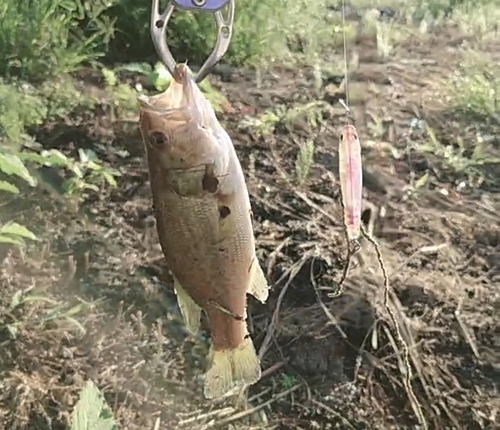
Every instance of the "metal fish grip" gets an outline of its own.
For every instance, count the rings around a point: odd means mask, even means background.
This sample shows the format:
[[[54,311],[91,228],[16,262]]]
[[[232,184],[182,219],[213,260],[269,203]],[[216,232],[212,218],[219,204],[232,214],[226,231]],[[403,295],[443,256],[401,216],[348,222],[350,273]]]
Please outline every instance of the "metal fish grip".
[[[217,64],[228,49],[232,34],[234,18],[234,0],[169,0],[163,12],[160,14],[160,0],[152,0],[152,7],[150,27],[152,39],[156,50],[162,62],[172,75],[177,64],[169,49],[166,34],[166,29],[169,21],[175,9],[211,13],[214,15],[217,27],[217,37],[214,49],[200,69],[195,77],[195,81],[199,83],[206,77],[213,67]],[[224,17],[222,10],[227,5],[227,16]]]

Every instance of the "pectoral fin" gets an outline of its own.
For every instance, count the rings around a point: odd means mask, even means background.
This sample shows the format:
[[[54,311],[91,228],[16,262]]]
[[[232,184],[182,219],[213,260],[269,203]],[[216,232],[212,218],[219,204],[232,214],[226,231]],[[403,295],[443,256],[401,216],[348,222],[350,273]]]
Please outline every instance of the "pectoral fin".
[[[198,332],[200,323],[201,313],[201,309],[193,300],[188,294],[178,281],[174,277],[174,287],[177,297],[179,307],[187,328],[190,333],[195,334]]]
[[[256,257],[253,262],[251,270],[253,271],[252,280],[248,292],[258,300],[263,303],[267,300],[269,293],[269,286],[266,279],[262,269]]]

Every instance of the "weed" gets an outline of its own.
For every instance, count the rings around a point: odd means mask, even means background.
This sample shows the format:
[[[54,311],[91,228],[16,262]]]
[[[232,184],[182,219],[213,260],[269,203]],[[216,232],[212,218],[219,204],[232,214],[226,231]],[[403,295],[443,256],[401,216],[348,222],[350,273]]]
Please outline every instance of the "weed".
[[[16,176],[22,179],[26,182],[33,187],[37,185],[36,179],[32,176],[19,156],[15,154],[0,150],[0,171],[9,176]],[[18,188],[14,186],[13,192],[18,195],[19,191]],[[2,181],[5,183],[7,181]]]
[[[47,116],[47,107],[41,98],[33,94],[33,86],[26,84],[5,84],[0,79],[0,141],[5,146],[19,147],[25,141],[30,140],[25,130],[27,127],[41,125]]]
[[[73,80],[62,79],[58,81],[50,80],[36,87],[26,83],[0,83],[0,141],[2,145],[0,149],[0,192],[15,194],[20,194],[18,183],[6,177],[18,177],[33,188],[38,184],[37,173],[39,167],[52,167],[70,174],[69,178],[64,179],[61,189],[69,195],[81,197],[83,192],[87,190],[99,191],[99,187],[106,183],[112,186],[116,185],[115,177],[121,174],[115,170],[105,167],[93,151],[78,150],[78,160],[68,157],[56,150],[47,151],[29,135],[27,129],[35,126],[39,126],[52,119],[66,118],[73,110],[84,107],[93,108],[96,102],[85,96],[76,88]],[[113,86],[113,94],[119,103],[126,103],[123,99],[116,97],[118,91]],[[130,99],[136,100],[129,93],[127,101],[130,105]],[[23,148],[29,148],[33,151],[24,151]]]
[[[500,102],[499,98],[500,78],[500,71],[494,61],[486,59],[482,56],[474,55],[469,53],[462,68],[456,71],[451,81],[450,94],[453,106],[458,110],[477,118],[483,118],[500,114]]]
[[[49,121],[69,117],[76,109],[91,109],[95,107],[96,101],[82,93],[72,78],[62,77],[57,80],[48,80],[37,86],[24,82],[17,81],[5,82],[0,79],[0,143],[13,149],[19,149],[23,146],[30,146],[35,142],[26,130],[30,128],[40,126]]]
[[[0,74],[33,78],[38,80],[42,78],[71,72],[79,68],[83,62],[92,62],[102,55],[113,33],[113,21],[102,13],[118,0],[100,0],[96,1],[82,0],[40,0],[35,2],[24,1],[12,2],[3,2],[0,6]]]
[[[41,290],[37,291],[33,291],[29,288],[24,290],[20,289],[13,294],[6,310],[9,316],[8,323],[0,324],[0,331],[5,328],[13,339],[18,338],[23,331],[29,328],[39,330],[43,330],[49,324],[56,324],[62,329],[66,329],[69,331],[75,331],[82,335],[85,334],[85,329],[76,317],[90,310],[92,304],[81,302],[73,306],[46,296],[45,291]]]
[[[385,60],[392,54],[395,47],[406,37],[408,30],[394,20],[388,21],[381,21],[379,18],[379,14],[378,10],[374,9],[365,13],[363,17],[360,30],[362,35],[364,35],[376,41],[377,54],[380,59]]]
[[[242,130],[247,130],[252,132],[258,137],[264,138],[269,135],[273,134],[276,126],[281,120],[284,114],[285,109],[283,106],[279,106],[275,109],[267,110],[261,115],[257,118],[253,117],[249,117],[239,123]]]
[[[278,105],[273,109],[266,110],[263,114],[256,118],[247,118],[240,123],[240,128],[244,130],[249,130],[258,137],[266,137],[273,133],[278,125],[288,128],[293,128],[302,124],[307,126],[310,130],[317,129],[323,122],[323,109],[329,109],[329,105],[322,101],[313,101],[305,104],[300,103],[288,108],[282,105]]]
[[[67,118],[77,111],[88,110],[92,110],[96,107],[97,101],[93,98],[86,95],[77,81],[68,76],[63,76],[56,80],[46,80],[41,85],[32,88],[32,92],[42,101],[46,109],[46,115],[45,122]]]
[[[284,372],[281,376],[281,381],[282,389],[285,390],[291,389],[291,388],[297,384],[297,380],[296,379],[293,375],[289,375],[285,373]]]
[[[486,143],[482,138],[478,137],[476,142],[467,146],[462,139],[459,138],[456,145],[444,145],[438,140],[434,131],[425,123],[425,128],[428,140],[427,143],[417,146],[418,151],[432,157],[437,157],[442,165],[442,170],[448,170],[453,172],[453,177],[463,178],[473,187],[478,187],[486,181],[488,183],[496,179],[489,175],[485,167],[493,163],[500,163],[500,159],[495,159],[487,155],[487,147]],[[439,175],[441,172],[435,168],[435,172]],[[469,146],[473,147],[472,151]]]
[[[16,155],[11,153],[5,152],[0,149],[0,173],[6,176],[14,176],[20,178],[31,186],[35,186],[37,182],[35,178],[30,173],[21,159]],[[24,226],[14,222],[9,222],[0,227],[0,243],[13,245],[24,246],[26,239],[37,241],[38,239],[36,235]],[[3,191],[15,195],[20,193],[18,186],[8,180],[3,180],[0,175],[0,197]]]
[[[105,67],[101,69],[106,85],[106,91],[108,96],[105,101],[109,110],[110,115],[113,121],[118,116],[126,112],[136,112],[138,105],[136,91],[130,87],[127,83],[120,82],[119,79],[114,70]]]
[[[115,69],[116,72],[122,71],[126,71],[140,74],[146,77],[148,86],[153,86],[157,91],[162,92],[166,90],[169,86],[171,81],[171,76],[162,63],[157,62],[154,68],[149,63],[130,63],[122,65]],[[210,103],[215,112],[219,113],[224,111],[224,109],[229,103],[227,99],[211,85],[208,79],[199,84],[200,89]],[[110,82],[116,82],[116,76],[114,75]],[[137,89],[142,90],[142,86]],[[107,71],[108,75],[111,71]]]
[[[71,175],[62,182],[62,190],[69,195],[81,197],[86,190],[91,190],[96,192],[100,192],[100,187],[107,184],[115,188],[116,184],[116,177],[121,176],[120,172],[115,169],[104,166],[93,150],[84,150],[80,148],[78,151],[78,160],[67,156],[57,150],[43,150],[39,153],[33,152],[24,152],[19,155],[24,161],[30,161],[40,166],[51,167],[64,170]]]
[[[312,140],[308,140],[301,144],[299,148],[299,152],[295,163],[295,167],[297,179],[300,185],[304,184],[307,179],[313,162],[314,156],[314,143]]]
[[[25,238],[33,241],[38,241],[39,239],[35,234],[25,227],[19,224],[14,222],[10,222],[0,227],[0,243],[6,243],[18,245],[22,246],[25,245]]]
[[[285,111],[282,121],[285,126],[290,127],[299,122],[304,121],[310,129],[316,129],[323,123],[323,109],[329,109],[329,105],[322,101],[313,101],[305,104],[298,104]]]
[[[339,21],[338,14],[325,13],[327,4],[335,4],[333,0],[317,2],[309,2],[305,0],[289,0],[284,2],[272,0],[244,0],[237,3],[234,27],[235,31],[227,54],[223,61],[233,65],[258,65],[264,62],[290,58],[290,52],[311,56],[317,55],[320,49],[331,45],[332,39],[340,41],[340,33],[332,30]],[[124,0],[109,9],[105,14],[116,23],[117,31],[109,52],[110,60],[123,62],[140,59],[157,57],[151,42],[149,30],[150,4],[136,0]],[[213,48],[215,40],[215,24],[211,15],[189,13],[180,11],[174,13],[167,31],[167,39],[174,57],[180,62],[188,60],[193,64],[201,65]]]
[[[90,379],[82,390],[78,401],[72,414],[70,430],[89,430],[93,429],[106,430],[117,430],[117,426],[113,418],[112,412],[106,402],[102,393],[96,385]]]

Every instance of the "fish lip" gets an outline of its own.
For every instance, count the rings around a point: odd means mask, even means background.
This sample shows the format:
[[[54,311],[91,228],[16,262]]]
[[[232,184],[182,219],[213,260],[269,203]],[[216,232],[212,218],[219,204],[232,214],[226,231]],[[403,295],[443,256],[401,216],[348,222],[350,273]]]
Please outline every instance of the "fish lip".
[[[141,94],[137,96],[139,107],[141,114],[146,114],[163,117],[166,120],[185,115],[185,122],[191,123],[191,126],[199,126],[203,127],[211,119],[207,117],[207,111],[210,116],[210,106],[204,98],[200,91],[190,70],[186,63],[180,63],[175,66],[169,88],[163,93],[151,96]]]
[[[183,97],[187,102],[188,105],[197,106],[195,93],[196,94],[194,78],[189,68],[186,63],[181,63],[176,65],[173,74],[173,79],[177,84],[182,85],[182,89]]]
[[[137,96],[137,100],[139,103],[140,107],[152,109],[153,107],[150,102],[150,97],[142,94],[140,94]]]
[[[180,63],[175,66],[174,71],[172,77],[176,82],[182,85],[187,85],[189,81],[190,78],[192,78],[189,67],[188,68],[187,63]]]
[[[195,92],[193,87],[194,83],[194,78],[193,78],[189,68],[185,62],[180,64],[176,65],[172,76],[172,80],[170,84],[169,89],[176,91],[172,86],[180,87],[183,98],[189,106],[195,99]],[[157,98],[163,96],[161,94],[150,96],[143,94],[138,94],[137,99],[140,108],[151,112],[161,114],[166,110],[164,107],[160,108],[155,106]],[[177,108],[176,106],[172,106],[169,108]]]

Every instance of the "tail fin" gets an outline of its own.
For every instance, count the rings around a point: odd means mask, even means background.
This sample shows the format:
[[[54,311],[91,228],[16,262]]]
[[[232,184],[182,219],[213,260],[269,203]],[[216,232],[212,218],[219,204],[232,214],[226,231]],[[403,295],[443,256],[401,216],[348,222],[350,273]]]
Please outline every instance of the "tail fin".
[[[220,351],[215,351],[211,348],[209,355],[209,368],[205,376],[204,396],[208,399],[222,396],[232,389],[238,386],[249,385],[256,383],[261,378],[261,370],[260,363],[255,351],[253,343],[250,337],[247,337],[238,348],[232,350]]]

